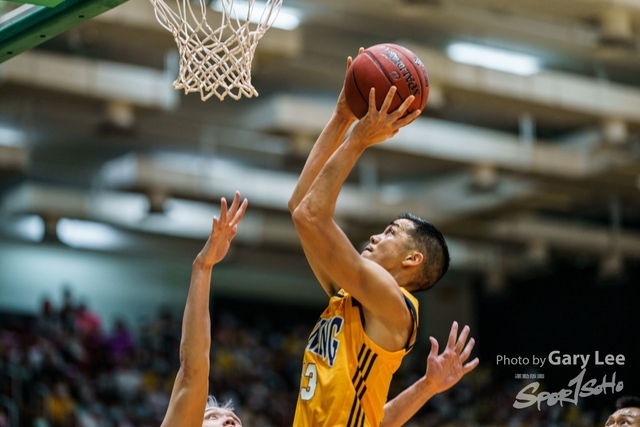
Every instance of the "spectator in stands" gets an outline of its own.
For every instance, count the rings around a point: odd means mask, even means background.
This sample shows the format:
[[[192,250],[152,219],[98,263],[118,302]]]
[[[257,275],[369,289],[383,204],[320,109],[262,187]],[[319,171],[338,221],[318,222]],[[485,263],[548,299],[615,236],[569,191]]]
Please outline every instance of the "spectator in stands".
[[[44,298],[42,302],[41,311],[36,324],[37,331],[43,335],[47,336],[51,336],[60,332],[61,328],[61,323],[60,318],[58,313],[56,313],[52,303],[48,298]]]
[[[127,327],[123,319],[115,319],[114,331],[110,337],[107,340],[106,344],[110,359],[114,363],[131,355],[134,350],[134,343],[133,336]]]
[[[63,289],[63,304],[59,314],[60,319],[62,323],[63,328],[68,331],[75,331],[75,320],[76,308],[73,302],[73,298],[71,288],[66,284]]]
[[[86,336],[92,334],[98,333],[101,329],[101,321],[98,315],[89,309],[86,303],[82,302],[78,307],[75,316],[75,322],[77,330],[82,334]]]
[[[66,427],[70,426],[74,418],[76,408],[76,404],[69,394],[68,385],[60,380],[56,384],[52,393],[48,397],[46,404],[47,414],[52,423],[52,427]]]

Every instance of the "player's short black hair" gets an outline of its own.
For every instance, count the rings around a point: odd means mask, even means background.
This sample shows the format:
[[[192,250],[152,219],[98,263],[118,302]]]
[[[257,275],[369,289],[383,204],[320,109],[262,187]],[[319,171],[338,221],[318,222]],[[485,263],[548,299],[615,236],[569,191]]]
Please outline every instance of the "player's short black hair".
[[[425,259],[419,278],[411,289],[413,292],[426,290],[434,286],[444,275],[449,270],[450,258],[448,247],[443,235],[432,223],[407,212],[399,216],[398,219],[406,219],[412,221],[415,226],[409,233],[419,250],[424,252]]]
[[[633,407],[636,408],[640,408],[640,397],[634,396],[625,396],[616,400],[616,402],[615,406],[616,410],[620,410],[620,409]]]

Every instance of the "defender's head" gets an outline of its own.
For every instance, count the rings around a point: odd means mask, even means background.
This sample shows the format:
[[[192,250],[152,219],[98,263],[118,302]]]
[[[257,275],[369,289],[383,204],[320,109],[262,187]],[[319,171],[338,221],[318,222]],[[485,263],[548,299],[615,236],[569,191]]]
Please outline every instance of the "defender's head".
[[[362,253],[362,256],[379,264],[392,274],[400,286],[412,292],[430,289],[448,271],[450,259],[448,248],[443,235],[429,222],[406,212],[394,221],[380,234],[371,236],[370,243]]]
[[[632,396],[628,397],[622,397],[616,401],[616,411],[610,415],[605,424],[605,427],[618,427],[622,426],[631,427],[636,427],[640,426],[640,398]]]
[[[242,424],[238,416],[234,412],[233,402],[229,401],[222,405],[212,396],[209,396],[207,402],[204,415],[203,427],[222,427],[227,426],[242,427]]]

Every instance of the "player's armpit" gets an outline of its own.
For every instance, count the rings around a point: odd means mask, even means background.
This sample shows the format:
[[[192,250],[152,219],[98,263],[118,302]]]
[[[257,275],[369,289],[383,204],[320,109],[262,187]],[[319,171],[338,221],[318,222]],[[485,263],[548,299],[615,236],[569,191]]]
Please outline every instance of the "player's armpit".
[[[306,247],[306,245],[302,242],[302,247],[308,262],[316,278],[322,287],[329,297],[333,296],[339,289],[335,284],[331,277],[321,268],[314,256]]]

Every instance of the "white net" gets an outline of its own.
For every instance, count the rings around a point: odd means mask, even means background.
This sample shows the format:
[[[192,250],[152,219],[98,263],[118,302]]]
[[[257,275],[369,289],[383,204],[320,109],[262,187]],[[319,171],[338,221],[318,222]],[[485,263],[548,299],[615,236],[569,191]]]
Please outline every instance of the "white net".
[[[176,0],[177,6],[172,8],[163,0],[150,0],[154,7],[156,18],[163,27],[172,33],[178,47],[180,58],[179,76],[173,84],[174,89],[183,90],[187,93],[199,92],[204,102],[215,94],[222,101],[227,95],[236,100],[243,96],[247,97],[258,96],[258,93],[251,83],[251,67],[258,41],[274,22],[282,5],[282,0],[268,0],[264,3],[256,3],[252,0],[236,0],[236,6],[233,0],[215,0],[214,6],[222,13],[222,25],[214,30],[207,21],[208,0]]]

